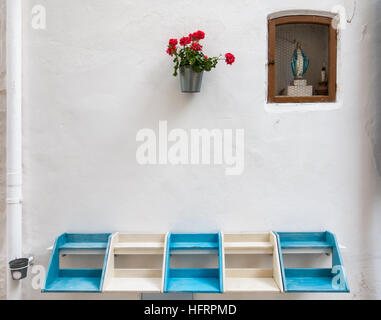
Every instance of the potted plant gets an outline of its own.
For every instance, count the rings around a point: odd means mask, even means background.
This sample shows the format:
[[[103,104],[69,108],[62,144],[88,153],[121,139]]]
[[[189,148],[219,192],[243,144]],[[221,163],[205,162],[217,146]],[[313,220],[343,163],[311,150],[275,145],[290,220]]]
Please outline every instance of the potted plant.
[[[202,31],[198,31],[181,38],[179,41],[176,39],[170,39],[166,53],[174,58],[174,76],[176,77],[180,70],[180,83],[182,92],[189,93],[200,92],[203,75],[204,70],[208,72],[217,66],[219,61],[224,60],[228,65],[232,65],[235,61],[234,55],[230,53],[216,57],[208,57],[203,52],[203,47],[200,43],[201,40],[205,39],[205,33]]]

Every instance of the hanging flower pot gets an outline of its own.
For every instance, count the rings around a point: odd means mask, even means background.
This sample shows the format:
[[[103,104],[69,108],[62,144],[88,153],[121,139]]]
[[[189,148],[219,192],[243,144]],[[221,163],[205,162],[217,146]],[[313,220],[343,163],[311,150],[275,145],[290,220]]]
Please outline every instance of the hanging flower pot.
[[[180,79],[181,91],[185,93],[200,93],[204,70],[208,72],[215,68],[220,60],[224,60],[228,65],[232,65],[235,61],[234,55],[228,52],[224,57],[221,55],[217,57],[208,57],[202,52],[203,47],[199,42],[205,38],[205,34],[202,30],[196,32],[189,35],[190,36],[182,37],[179,42],[177,39],[170,39],[168,47],[166,52],[172,57],[174,58],[174,76],[178,76],[178,72],[180,69]]]
[[[13,280],[21,280],[27,277],[27,273],[29,265],[29,259],[25,258],[20,258],[22,259],[16,259],[9,262],[9,266]]]
[[[192,68],[191,66],[184,66],[180,68],[180,77],[181,91],[184,93],[199,93],[201,89],[201,87],[203,76],[204,71],[199,72],[195,72]]]

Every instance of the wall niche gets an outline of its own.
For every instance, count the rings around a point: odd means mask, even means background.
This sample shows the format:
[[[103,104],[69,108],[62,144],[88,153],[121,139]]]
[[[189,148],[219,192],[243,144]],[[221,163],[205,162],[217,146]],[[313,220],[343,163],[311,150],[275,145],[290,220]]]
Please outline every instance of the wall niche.
[[[337,31],[334,27],[333,18],[313,15],[293,15],[274,18],[268,20],[269,35],[268,64],[268,103],[300,103],[323,102],[336,102],[337,54]]]

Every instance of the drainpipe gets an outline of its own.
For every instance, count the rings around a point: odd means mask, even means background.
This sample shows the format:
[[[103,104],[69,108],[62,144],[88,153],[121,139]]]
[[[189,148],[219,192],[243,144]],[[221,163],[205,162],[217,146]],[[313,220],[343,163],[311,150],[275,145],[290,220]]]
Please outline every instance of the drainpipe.
[[[22,257],[22,112],[22,8],[22,0],[7,0],[7,29],[6,33],[7,59],[7,255],[8,261],[13,259]],[[15,281],[11,279],[11,275],[8,269],[7,276],[7,298],[12,300],[21,299],[22,295],[21,290],[21,281]]]

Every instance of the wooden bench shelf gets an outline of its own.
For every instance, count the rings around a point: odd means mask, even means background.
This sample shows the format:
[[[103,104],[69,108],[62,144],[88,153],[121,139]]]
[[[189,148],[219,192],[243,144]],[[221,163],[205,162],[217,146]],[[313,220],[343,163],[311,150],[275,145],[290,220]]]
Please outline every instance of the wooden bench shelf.
[[[241,292],[272,292],[276,293],[281,292],[280,288],[273,277],[273,270],[269,269],[226,269],[225,271],[226,277],[224,283],[224,291],[228,293]]]
[[[301,233],[267,233],[237,234],[216,233],[212,234],[106,234],[62,234],[55,242],[52,251],[43,292],[127,292],[160,293],[180,292],[195,293],[252,293],[313,292],[349,292],[339,247],[335,235],[329,232]],[[284,255],[328,254],[332,255],[332,268],[285,268],[283,260]],[[76,259],[82,259],[82,256],[95,255],[104,256],[102,267],[89,269],[65,269],[60,267],[60,258],[67,255],[77,255]],[[211,268],[179,268],[171,267],[171,259],[174,255],[184,265],[183,255],[205,256],[210,255],[212,259],[218,258],[218,266]],[[271,256],[271,264],[265,268],[237,267],[236,259],[243,255],[247,257],[243,261],[249,261],[248,256],[255,258],[260,255]],[[140,257],[149,266],[135,268]],[[335,285],[334,277],[340,275],[339,286]],[[126,268],[125,262],[133,262],[133,268]],[[162,261],[158,263],[158,256]]]
[[[157,293],[161,293],[162,279],[162,269],[115,269],[113,273],[113,277],[107,280],[105,284],[104,291],[107,292],[136,292]]]
[[[278,252],[276,236],[272,233],[257,233],[255,234],[223,234],[223,241],[224,263],[224,292],[283,292],[283,288],[279,257]],[[226,265],[226,255],[239,255],[272,255],[272,269],[244,268],[231,268]]]
[[[157,254],[162,255],[164,252],[165,239],[166,235],[164,234],[140,234],[136,235],[130,234],[119,234],[114,245],[113,244],[113,249],[114,254],[119,255],[148,255]]]
[[[110,251],[107,263],[106,273],[104,282],[103,291],[108,292],[134,292],[157,293],[162,292],[163,274],[163,269],[158,269],[153,267],[150,269],[128,269],[116,268],[115,257],[119,255],[159,255],[164,262],[166,238],[166,234],[125,234],[117,233],[112,236],[110,247]]]
[[[195,292],[200,293],[222,293],[223,288],[222,279],[222,236],[219,232],[218,234],[169,234],[167,241],[167,252],[165,264],[164,289],[164,293],[173,292],[180,292],[191,293]],[[171,255],[178,251],[186,251],[190,254],[204,250],[210,252],[211,249],[214,255],[218,255],[218,268],[181,269],[173,268],[171,266]]]
[[[279,249],[279,254],[285,292],[349,292],[349,289],[340,252],[339,246],[335,235],[329,232],[304,232],[294,233],[281,232],[276,233]],[[298,249],[302,250],[302,255],[305,249],[321,249],[330,250],[332,255],[332,268],[286,268],[283,259],[283,250],[288,250],[293,249],[295,254]],[[334,279],[338,275],[338,282]]]
[[[102,291],[102,287],[106,266],[106,261],[108,256],[111,234],[71,234],[65,233],[57,238],[53,247],[47,271],[47,276],[43,290],[43,292],[98,292]],[[60,267],[60,257],[62,249],[63,250],[80,253],[83,255],[94,250],[101,250],[104,256],[104,261],[102,269],[64,269]]]

